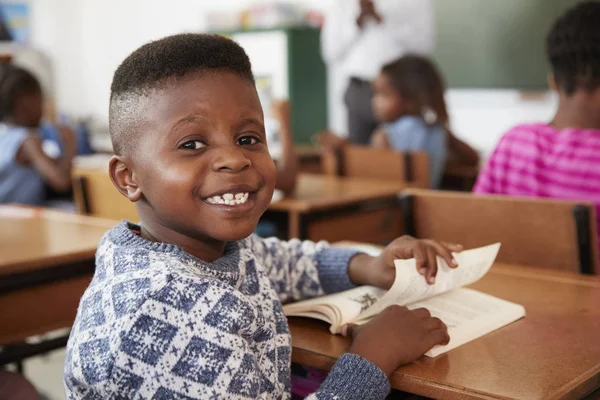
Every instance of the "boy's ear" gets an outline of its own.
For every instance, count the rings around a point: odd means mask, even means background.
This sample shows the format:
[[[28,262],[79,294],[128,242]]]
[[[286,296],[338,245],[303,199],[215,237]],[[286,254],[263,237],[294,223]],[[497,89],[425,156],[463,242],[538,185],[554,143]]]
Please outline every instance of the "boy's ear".
[[[556,81],[554,73],[550,72],[547,77],[547,80],[549,88],[553,91],[558,91],[558,87]]]
[[[137,182],[134,172],[127,164],[123,157],[114,155],[109,162],[109,173],[111,180],[120,193],[126,197],[132,202],[136,202],[142,197],[142,191]]]

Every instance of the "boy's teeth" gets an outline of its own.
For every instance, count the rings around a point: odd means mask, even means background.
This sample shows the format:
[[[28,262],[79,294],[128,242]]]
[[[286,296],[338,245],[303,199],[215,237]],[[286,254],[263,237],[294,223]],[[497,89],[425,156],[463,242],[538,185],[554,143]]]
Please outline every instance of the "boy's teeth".
[[[226,193],[221,196],[214,196],[209,198],[208,197],[206,201],[211,204],[220,204],[231,205],[242,204],[246,202],[249,196],[249,193],[240,193],[234,194],[230,193]]]

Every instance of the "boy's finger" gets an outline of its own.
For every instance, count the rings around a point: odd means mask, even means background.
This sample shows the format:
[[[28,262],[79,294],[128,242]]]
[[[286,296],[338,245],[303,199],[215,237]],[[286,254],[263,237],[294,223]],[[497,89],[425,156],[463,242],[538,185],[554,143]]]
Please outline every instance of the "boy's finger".
[[[427,268],[427,261],[426,254],[424,250],[421,246],[416,246],[413,252],[416,262],[417,269],[418,271],[421,275],[425,275]]]
[[[456,244],[444,242],[442,242],[442,245],[450,251],[453,252],[460,252],[464,250],[464,246],[460,244]]]
[[[445,345],[449,343],[450,339],[447,329],[438,329],[431,331],[428,335],[428,342],[429,348],[431,348],[436,345]]]
[[[424,319],[432,317],[431,316],[430,311],[425,308],[419,308],[412,311],[414,315],[420,319]]]
[[[342,327],[342,332],[341,332],[344,337],[348,337],[353,338],[357,335],[358,331],[360,330],[359,325],[351,324],[347,324]]]
[[[426,274],[425,276],[428,283],[431,284],[435,283],[435,277],[437,273],[437,255],[435,251],[431,248],[427,249],[427,256],[428,264]]]
[[[457,268],[458,264],[447,247],[435,241],[430,241],[429,243],[447,263],[449,267],[453,268]]]
[[[434,317],[425,321],[425,327],[429,330],[433,331],[434,330],[443,329],[447,330],[447,327],[443,321],[436,317]]]

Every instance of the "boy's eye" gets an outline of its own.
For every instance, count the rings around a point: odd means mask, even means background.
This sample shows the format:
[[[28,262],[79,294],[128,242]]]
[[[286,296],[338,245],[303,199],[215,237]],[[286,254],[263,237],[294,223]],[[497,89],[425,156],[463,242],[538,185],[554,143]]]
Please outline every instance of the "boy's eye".
[[[196,140],[192,140],[184,143],[179,147],[185,149],[190,150],[195,150],[206,147],[206,144],[201,141]]]
[[[238,139],[238,144],[244,146],[252,145],[258,143],[259,141],[259,139],[253,136],[244,136]]]

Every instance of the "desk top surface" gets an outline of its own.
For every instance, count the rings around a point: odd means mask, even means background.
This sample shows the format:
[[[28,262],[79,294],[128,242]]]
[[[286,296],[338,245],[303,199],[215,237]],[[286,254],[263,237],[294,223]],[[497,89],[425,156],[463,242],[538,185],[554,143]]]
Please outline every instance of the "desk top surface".
[[[459,399],[516,399],[579,398],[600,386],[600,278],[533,268],[496,264],[485,277],[469,287],[525,306],[527,314],[525,318],[433,359],[425,357],[411,364],[399,368],[391,377],[392,387],[434,398]],[[350,340],[329,334],[326,324],[310,319],[290,318],[294,361],[318,368],[330,368],[338,357],[349,348]]]
[[[100,240],[104,233],[119,222],[117,221],[81,216],[53,210],[6,205],[0,207],[0,276],[23,272],[93,259]]]
[[[277,211],[288,211],[305,212],[356,204],[365,201],[392,197],[408,187],[406,183],[384,180],[349,178],[317,174],[299,174],[295,192],[291,195],[271,204],[268,210]]]

